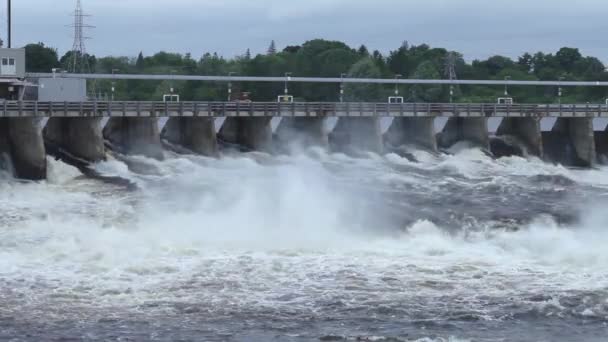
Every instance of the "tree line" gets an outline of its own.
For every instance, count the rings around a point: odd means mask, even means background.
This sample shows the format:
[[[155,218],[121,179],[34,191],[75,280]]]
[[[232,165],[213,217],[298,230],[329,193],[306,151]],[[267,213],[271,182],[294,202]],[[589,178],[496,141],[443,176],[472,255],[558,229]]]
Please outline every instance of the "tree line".
[[[459,79],[522,80],[608,81],[608,74],[603,63],[596,57],[583,56],[578,49],[565,47],[554,53],[526,53],[515,60],[504,56],[492,56],[485,60],[475,60],[468,64],[459,52],[425,45],[411,45],[404,41],[399,48],[384,55],[378,51],[371,52],[364,46],[353,48],[342,42],[317,39],[279,50],[273,40],[265,54],[252,55],[249,50],[233,58],[226,58],[215,53],[206,53],[196,59],[190,54],[159,52],[151,56],[145,56],[141,53],[136,57],[98,57],[86,54],[90,72],[102,73],[200,75],[283,76],[288,73],[295,77],[361,77],[434,79],[455,77]],[[370,101],[385,102],[396,90],[409,102],[450,102],[494,102],[506,92],[518,103],[555,103],[559,101],[557,87],[516,87],[463,85],[452,88],[440,85],[359,85],[345,84],[344,89],[344,101]],[[99,96],[109,96],[113,85],[116,100],[159,100],[172,89],[182,100],[221,101],[228,99],[228,84],[222,83],[187,81],[144,81],[140,80],[112,81],[95,81],[94,88]],[[27,72],[50,72],[52,68],[66,68],[72,55],[71,51],[60,57],[56,50],[41,43],[26,45]],[[293,83],[288,85],[290,94],[303,101],[339,101],[340,84],[311,84]],[[285,89],[282,83],[257,83],[235,82],[233,92],[249,92],[251,99],[258,101],[274,101]],[[606,88],[563,88],[561,103],[603,103],[608,96]]]

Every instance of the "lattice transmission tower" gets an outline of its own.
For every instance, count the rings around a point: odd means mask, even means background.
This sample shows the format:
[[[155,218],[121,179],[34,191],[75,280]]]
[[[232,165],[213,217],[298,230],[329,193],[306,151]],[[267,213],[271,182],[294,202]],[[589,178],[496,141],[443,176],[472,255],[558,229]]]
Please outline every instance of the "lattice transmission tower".
[[[457,80],[456,67],[457,57],[454,52],[449,52],[445,60],[445,76],[451,81]],[[450,103],[452,103],[454,98],[454,92],[455,88],[453,84],[451,84],[450,87]]]
[[[70,26],[74,28],[74,40],[72,50],[72,54],[68,60],[67,71],[73,73],[91,73],[91,67],[89,61],[89,57],[86,51],[85,41],[90,38],[85,36],[85,29],[94,27],[85,23],[85,18],[91,16],[84,13],[82,7],[81,0],[77,0],[76,8],[73,14],[74,20],[73,24]]]

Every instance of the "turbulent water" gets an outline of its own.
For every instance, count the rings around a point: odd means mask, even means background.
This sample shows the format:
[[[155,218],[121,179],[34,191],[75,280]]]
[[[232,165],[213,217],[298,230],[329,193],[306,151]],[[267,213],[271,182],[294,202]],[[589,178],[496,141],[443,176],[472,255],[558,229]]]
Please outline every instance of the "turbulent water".
[[[162,162],[134,157],[151,172],[145,175],[133,173],[121,162],[111,161],[95,166],[102,174],[123,176],[138,183],[140,190],[134,192],[82,177],[75,169],[50,159],[50,181],[42,183],[22,183],[4,176],[0,184],[0,340],[19,341],[113,340],[118,341],[521,341],[604,341],[608,340],[608,169],[572,170],[518,157],[493,160],[480,151],[465,148],[452,155],[435,156],[415,151],[418,164],[394,155],[354,158],[310,149],[295,156],[276,157],[260,154],[226,156],[219,160],[172,155]]]

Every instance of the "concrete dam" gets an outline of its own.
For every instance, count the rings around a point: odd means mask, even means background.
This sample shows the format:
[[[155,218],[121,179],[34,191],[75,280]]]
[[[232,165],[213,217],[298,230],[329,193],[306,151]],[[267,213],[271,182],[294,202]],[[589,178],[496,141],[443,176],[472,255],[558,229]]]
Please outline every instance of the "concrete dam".
[[[593,121],[608,116],[608,107],[601,105],[559,105],[431,104],[316,103],[190,102],[173,103],[163,102],[74,102],[6,101],[0,105],[0,153],[3,157],[3,165],[11,170],[16,177],[31,180],[46,179],[46,158],[48,154],[82,168],[90,164],[105,160],[107,149],[123,154],[144,156],[159,159],[163,159],[163,149],[168,147],[180,153],[191,153],[217,158],[222,147],[229,146],[243,150],[279,153],[286,152],[288,146],[295,143],[302,147],[318,146],[334,152],[355,153],[360,152],[389,153],[402,151],[405,145],[433,152],[443,151],[460,142],[466,141],[498,157],[514,155],[539,157],[550,162],[579,167],[592,167],[599,162],[599,156],[608,153],[608,134],[604,131],[595,131]],[[541,131],[541,121],[545,117],[556,121],[550,131]],[[495,135],[490,133],[487,121],[496,117],[500,121]],[[386,133],[381,127],[382,118],[394,118]],[[448,118],[443,130],[437,131],[435,121],[439,118]],[[330,132],[327,123],[330,117],[338,118],[334,128]],[[282,118],[276,130],[272,129],[271,120],[276,117]],[[226,117],[222,126],[216,127],[218,117]],[[160,128],[159,121],[163,117],[168,118],[164,126]]]

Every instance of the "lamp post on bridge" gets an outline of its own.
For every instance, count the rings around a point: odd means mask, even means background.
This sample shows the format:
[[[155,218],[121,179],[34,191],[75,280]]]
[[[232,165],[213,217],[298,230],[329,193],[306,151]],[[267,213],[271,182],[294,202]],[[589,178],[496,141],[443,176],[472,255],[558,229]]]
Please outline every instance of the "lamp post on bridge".
[[[228,75],[230,79],[228,85],[228,101],[230,102],[232,99],[232,79],[231,81],[232,76],[236,74],[236,72],[229,72],[229,75]]]
[[[173,81],[171,78],[170,85],[170,93],[172,96],[174,92]],[[177,74],[177,70],[173,69],[171,70],[170,71],[172,77],[176,72]]]
[[[504,95],[508,97],[509,96],[508,85],[509,81],[511,80],[511,76],[507,75],[504,79],[505,79],[505,86]]]
[[[114,101],[115,97],[115,83],[114,78],[111,83],[111,101]],[[112,69],[111,72],[113,76],[115,73],[116,72],[121,71],[118,69]]]
[[[292,73],[290,72],[286,72],[285,75],[284,96],[285,95],[289,95],[288,82],[291,81],[291,77]]]
[[[561,83],[565,78],[564,76],[560,76],[558,82],[559,80],[558,93],[558,104],[562,105],[561,104],[561,99],[563,94],[563,90],[561,84]]]
[[[341,77],[340,90],[340,103],[343,103],[344,101],[344,85],[343,81],[347,74],[343,73],[342,72],[340,79]]]
[[[399,96],[399,84],[397,81],[395,84],[395,88],[394,92],[396,98],[397,97]],[[395,76],[395,80],[398,80],[402,78],[404,76],[400,74],[396,74]]]

